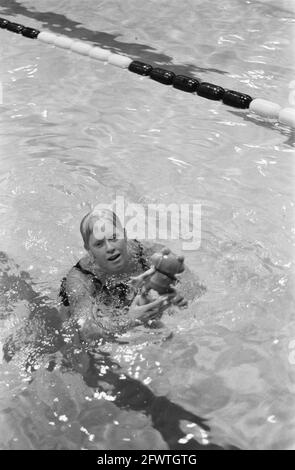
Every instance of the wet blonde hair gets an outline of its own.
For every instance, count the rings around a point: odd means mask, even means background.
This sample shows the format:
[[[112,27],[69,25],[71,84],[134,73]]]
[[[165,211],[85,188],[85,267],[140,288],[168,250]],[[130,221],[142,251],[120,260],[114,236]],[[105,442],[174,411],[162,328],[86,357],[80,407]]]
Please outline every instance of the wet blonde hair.
[[[112,220],[113,226],[122,230],[123,228],[119,218],[112,210],[108,209],[103,209],[95,208],[86,214],[81,221],[80,226],[80,230],[83,240],[85,249],[88,250],[89,248],[89,240],[91,235],[93,231],[94,221],[101,220]]]

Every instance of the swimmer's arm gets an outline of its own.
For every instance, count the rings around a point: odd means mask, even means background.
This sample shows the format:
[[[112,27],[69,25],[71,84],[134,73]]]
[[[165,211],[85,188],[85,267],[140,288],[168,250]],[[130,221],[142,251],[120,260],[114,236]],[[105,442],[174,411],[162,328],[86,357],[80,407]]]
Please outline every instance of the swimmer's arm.
[[[75,316],[78,312],[78,318],[76,322],[79,326],[80,333],[83,339],[92,340],[102,338],[111,338],[117,335],[123,334],[129,330],[139,325],[146,324],[150,321],[155,320],[160,318],[164,310],[170,305],[167,301],[167,297],[161,296],[156,300],[143,305],[139,305],[139,296],[137,296],[131,306],[123,312],[118,312],[114,310],[114,316],[110,317],[105,315],[103,311],[103,306],[101,307],[94,302],[91,304],[87,299],[80,299],[76,307]],[[87,309],[87,313],[85,316],[85,309]]]
[[[66,282],[66,290],[69,301],[70,321],[76,323],[79,327],[80,334],[85,339],[95,339],[112,336],[116,334],[121,334],[138,324],[135,320],[126,315],[115,316],[111,318],[103,313],[103,305],[100,306],[96,301],[97,291],[94,286],[92,281],[88,276],[73,268],[68,275]]]
[[[117,333],[120,332],[118,326],[108,318],[104,316],[98,305],[96,303],[94,298],[85,295],[77,298],[74,304],[70,305],[71,316],[70,317],[70,322],[76,324],[78,327],[81,337],[86,340],[95,339],[112,336]],[[126,324],[125,327],[130,326]]]
[[[69,273],[66,279],[66,292],[69,302],[69,319],[71,323],[76,323],[79,327],[80,332],[88,326],[93,316],[95,308],[95,289],[92,280],[86,275],[76,268],[74,266]]]
[[[90,311],[91,307],[94,302],[95,289],[92,281],[88,275],[86,275],[76,268],[74,266],[69,273],[66,279],[65,287],[67,296],[69,303],[70,316],[72,317],[79,318],[81,313],[85,312]]]
[[[116,315],[117,311],[114,310],[115,315],[111,317],[104,313],[105,306],[103,304],[99,305],[95,299],[97,292],[94,287],[92,281],[88,277],[76,270],[69,273],[66,283],[66,291],[69,299],[70,309],[70,322],[74,322],[78,325],[81,336],[85,339],[96,339],[113,336],[117,334],[122,334],[134,327],[154,319],[159,318],[168,305],[166,297],[162,296],[156,300],[143,305],[139,301],[141,296],[136,296],[132,304],[127,310],[127,312]]]

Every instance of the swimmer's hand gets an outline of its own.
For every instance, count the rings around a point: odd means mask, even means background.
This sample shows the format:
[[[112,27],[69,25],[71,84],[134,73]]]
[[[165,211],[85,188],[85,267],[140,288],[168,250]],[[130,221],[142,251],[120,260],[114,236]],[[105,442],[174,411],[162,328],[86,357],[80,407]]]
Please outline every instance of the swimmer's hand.
[[[155,268],[153,267],[137,276],[133,276],[130,278],[129,285],[134,288],[137,289],[141,288],[147,281],[155,272]]]
[[[148,322],[152,320],[159,319],[162,315],[165,309],[172,305],[168,295],[162,296],[155,300],[150,302],[143,305],[141,303],[143,298],[139,295],[137,295],[128,310],[127,316],[137,324],[143,324]]]
[[[170,299],[171,304],[179,308],[187,308],[188,306],[188,302],[182,294],[177,291],[177,289],[171,286],[171,289],[174,291],[170,294],[169,292],[168,297],[169,301]]]

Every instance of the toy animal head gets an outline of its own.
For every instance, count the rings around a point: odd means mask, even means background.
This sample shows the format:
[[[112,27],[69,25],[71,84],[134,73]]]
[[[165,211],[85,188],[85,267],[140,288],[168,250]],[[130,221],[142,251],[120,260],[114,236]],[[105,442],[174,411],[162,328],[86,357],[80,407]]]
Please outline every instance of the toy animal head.
[[[165,248],[159,253],[155,253],[151,258],[151,262],[157,271],[171,279],[171,281],[175,281],[176,279],[175,275],[183,272],[185,267],[184,264],[184,256],[177,256],[173,254],[169,248]]]

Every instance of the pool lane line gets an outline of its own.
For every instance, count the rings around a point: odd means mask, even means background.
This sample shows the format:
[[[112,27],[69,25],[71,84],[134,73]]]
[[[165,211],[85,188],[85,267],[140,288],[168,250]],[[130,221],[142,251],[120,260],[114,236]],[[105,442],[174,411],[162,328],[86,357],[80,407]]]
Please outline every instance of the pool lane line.
[[[119,34],[112,34],[108,32],[88,29],[79,21],[74,20],[63,14],[52,11],[39,11],[34,8],[30,9],[20,1],[12,0],[0,0],[0,16],[4,15],[8,15],[13,17],[17,15],[32,19],[41,24],[40,28],[45,28],[56,34],[63,34],[66,29],[66,36],[73,39],[87,41],[92,44],[109,49],[116,53],[130,56],[139,60],[143,60],[149,63],[151,62],[155,63],[164,64],[169,67],[173,66],[173,71],[178,70],[180,74],[188,75],[202,73],[211,73],[223,75],[228,75],[227,71],[212,67],[201,67],[191,63],[175,64],[173,58],[162,51],[157,51],[154,47],[138,42],[136,37],[134,42],[123,41],[119,39]]]
[[[27,38],[36,39],[48,44],[99,60],[121,68],[126,69],[142,76],[146,76],[153,80],[165,85],[171,85],[175,88],[182,91],[191,93],[209,99],[217,101],[221,101],[226,105],[236,108],[243,109],[248,109],[258,115],[265,118],[277,120],[281,124],[295,128],[295,108],[282,108],[279,104],[266,100],[258,98],[253,98],[249,95],[234,90],[230,90],[207,82],[201,82],[199,79],[183,75],[177,75],[171,71],[135,60],[127,56],[114,53],[106,49],[91,45],[84,41],[78,41],[62,35],[57,35],[47,31],[42,32],[36,29],[27,27],[0,17],[0,28],[22,35]]]

